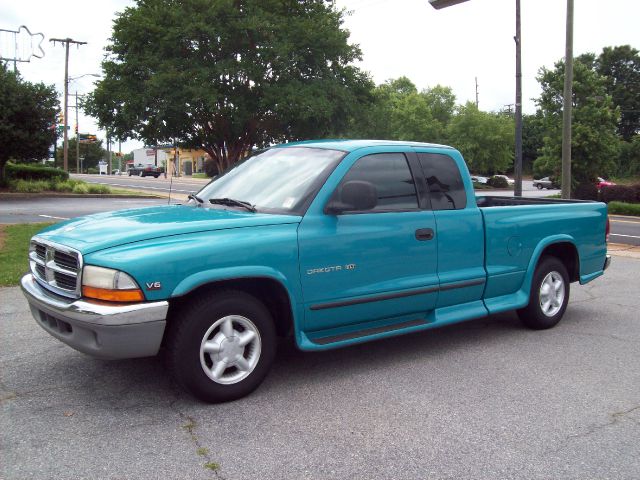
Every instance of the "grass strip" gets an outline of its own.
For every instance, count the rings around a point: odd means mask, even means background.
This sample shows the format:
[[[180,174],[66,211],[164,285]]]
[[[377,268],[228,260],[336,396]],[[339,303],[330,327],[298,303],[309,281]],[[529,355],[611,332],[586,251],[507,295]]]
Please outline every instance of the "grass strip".
[[[0,287],[13,286],[17,285],[23,274],[27,273],[29,269],[28,260],[28,256],[29,242],[32,236],[45,227],[53,223],[36,223],[34,224],[0,225]]]
[[[625,215],[634,216],[640,216],[640,204],[635,204],[615,201],[611,201],[608,205],[608,213],[611,214]]]

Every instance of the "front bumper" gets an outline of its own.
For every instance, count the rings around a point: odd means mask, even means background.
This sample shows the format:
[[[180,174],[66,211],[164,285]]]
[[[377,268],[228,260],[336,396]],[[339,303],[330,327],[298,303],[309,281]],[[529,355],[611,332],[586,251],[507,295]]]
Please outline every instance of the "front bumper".
[[[92,302],[80,299],[67,299],[53,294],[39,285],[32,274],[26,274],[21,281],[22,290],[27,299],[34,317],[39,325],[50,334],[78,351],[100,358],[111,359],[119,359],[152,356],[158,353],[164,332],[168,307],[167,301],[126,304],[111,304],[104,302]]]

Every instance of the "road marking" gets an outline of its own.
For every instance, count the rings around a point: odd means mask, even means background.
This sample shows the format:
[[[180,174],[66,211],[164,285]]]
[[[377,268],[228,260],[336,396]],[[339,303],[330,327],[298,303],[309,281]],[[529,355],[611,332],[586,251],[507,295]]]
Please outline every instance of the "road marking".
[[[39,214],[38,216],[46,218],[55,219],[65,220],[69,220],[71,218],[66,217],[62,217]]]
[[[629,238],[633,238],[640,239],[640,236],[629,235],[619,234],[611,233],[610,236],[617,236]]]

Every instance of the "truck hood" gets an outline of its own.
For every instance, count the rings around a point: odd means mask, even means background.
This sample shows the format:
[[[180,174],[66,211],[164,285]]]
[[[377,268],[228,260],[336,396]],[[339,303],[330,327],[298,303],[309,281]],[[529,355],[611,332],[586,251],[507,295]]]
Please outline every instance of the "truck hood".
[[[39,233],[38,237],[74,248],[85,254],[119,245],[157,238],[198,232],[293,223],[300,223],[301,216],[268,214],[218,208],[204,208],[187,205],[166,205],[101,213],[82,217],[51,226]]]

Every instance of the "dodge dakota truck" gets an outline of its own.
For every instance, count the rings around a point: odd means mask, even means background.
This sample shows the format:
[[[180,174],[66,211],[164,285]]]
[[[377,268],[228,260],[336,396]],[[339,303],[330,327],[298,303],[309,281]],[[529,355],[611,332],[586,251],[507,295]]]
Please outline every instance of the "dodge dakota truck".
[[[323,350],[430,329],[514,309],[531,329],[547,329],[557,324],[567,309],[571,283],[585,284],[601,276],[610,263],[606,243],[608,220],[604,203],[566,200],[476,196],[462,155],[453,148],[434,144],[362,140],[306,141],[276,146],[250,158],[202,188],[185,203],[96,214],[51,226],[32,238],[29,251],[30,271],[20,282],[37,323],[57,339],[88,355],[110,359],[152,356],[162,352],[175,379],[190,393],[207,402],[229,401],[247,395],[262,383],[274,359],[278,337],[290,337],[301,350]]]

